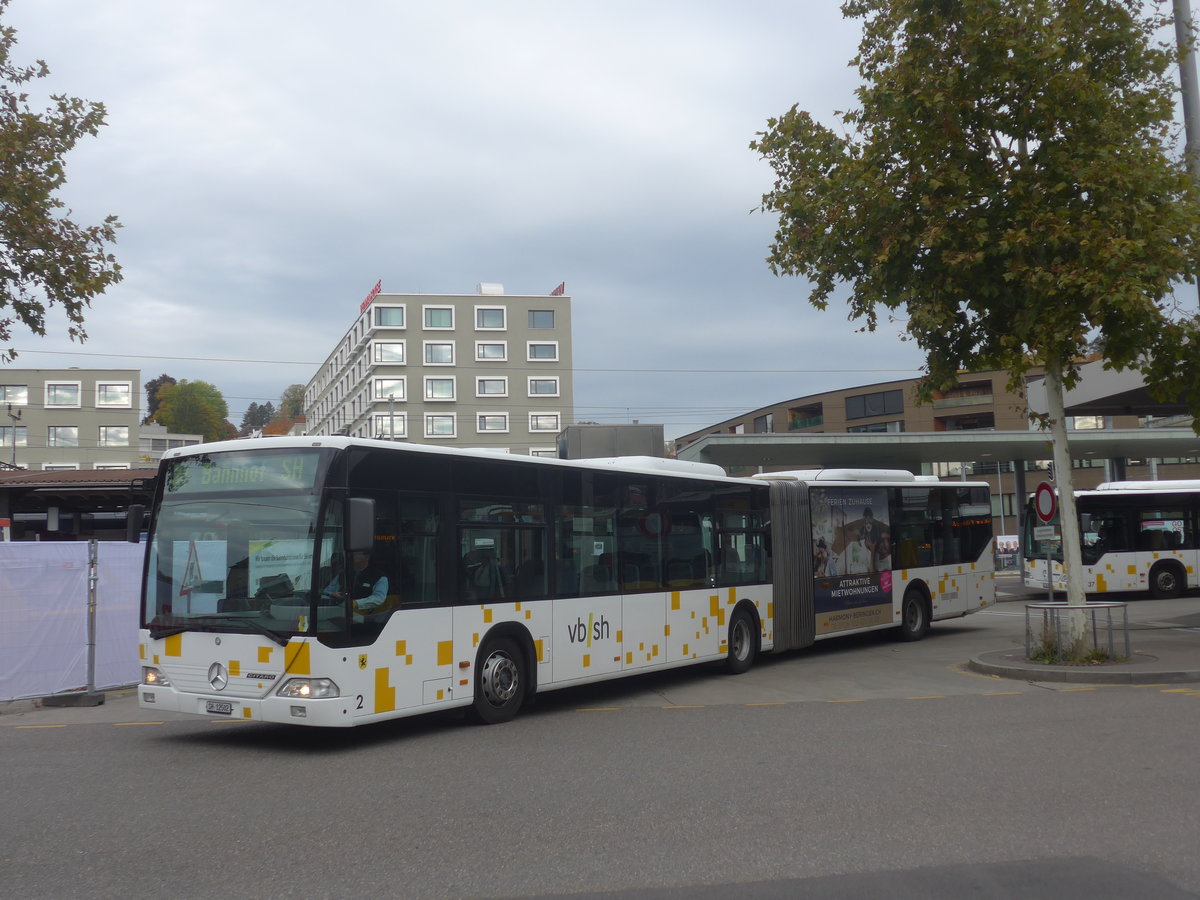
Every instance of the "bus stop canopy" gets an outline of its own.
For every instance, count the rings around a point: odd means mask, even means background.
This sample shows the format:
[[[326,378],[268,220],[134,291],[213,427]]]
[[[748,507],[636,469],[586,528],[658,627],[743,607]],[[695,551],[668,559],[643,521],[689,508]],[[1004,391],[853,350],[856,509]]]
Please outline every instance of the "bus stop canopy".
[[[1035,431],[972,431],[917,433],[869,433],[723,434],[706,436],[677,451],[678,459],[718,464],[727,469],[769,467],[901,468],[920,473],[922,463],[1045,460],[1052,458],[1048,434]],[[1200,437],[1190,428],[1148,428],[1115,430],[1073,431],[1069,434],[1069,452],[1075,459],[1138,459],[1200,456]]]

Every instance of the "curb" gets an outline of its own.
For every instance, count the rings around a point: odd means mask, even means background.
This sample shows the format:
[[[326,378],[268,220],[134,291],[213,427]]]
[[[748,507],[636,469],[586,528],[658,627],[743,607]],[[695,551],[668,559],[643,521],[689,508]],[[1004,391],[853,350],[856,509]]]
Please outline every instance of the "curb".
[[[1153,667],[1160,661],[1157,657],[1135,651],[1136,659],[1131,662],[1104,666],[1054,666],[1031,663],[1020,651],[992,651],[970,659],[967,664],[972,671],[982,674],[1027,681],[1096,684],[1134,684],[1187,683],[1200,682],[1200,670],[1170,670]]]

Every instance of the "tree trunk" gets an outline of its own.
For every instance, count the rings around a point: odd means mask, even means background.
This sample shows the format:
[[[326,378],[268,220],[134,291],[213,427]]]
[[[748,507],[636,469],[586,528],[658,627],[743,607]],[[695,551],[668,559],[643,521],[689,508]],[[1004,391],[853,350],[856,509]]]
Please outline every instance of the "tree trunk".
[[[1058,503],[1063,552],[1063,564],[1068,605],[1081,608],[1068,614],[1068,619],[1072,648],[1062,648],[1065,652],[1082,653],[1085,649],[1086,617],[1082,609],[1086,603],[1082,565],[1080,531],[1073,489],[1073,472],[1068,445],[1061,360],[1053,360],[1046,363],[1046,391]]]

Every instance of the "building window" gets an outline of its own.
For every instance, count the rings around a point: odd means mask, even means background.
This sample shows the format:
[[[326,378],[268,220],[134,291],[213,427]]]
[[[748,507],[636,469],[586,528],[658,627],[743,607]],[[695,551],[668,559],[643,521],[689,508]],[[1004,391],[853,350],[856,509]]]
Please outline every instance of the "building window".
[[[405,328],[405,308],[401,306],[374,306],[373,311],[374,323],[375,327],[382,327]]]
[[[451,401],[455,399],[455,377],[425,377],[424,382],[424,395],[426,400],[439,401]]]
[[[384,341],[375,341],[373,345],[372,360],[377,364],[405,364],[405,343],[401,341],[392,342]]]
[[[560,429],[560,415],[557,413],[529,413],[529,432],[553,432],[557,433]]]
[[[425,437],[444,438],[456,436],[456,417],[452,414],[429,414],[424,416],[425,426]]]
[[[555,326],[555,321],[554,310],[528,310],[528,327],[531,329],[553,329]]]
[[[558,342],[531,342],[527,342],[527,361],[558,361]]]
[[[99,446],[104,447],[126,447],[130,446],[130,431],[129,426],[99,426]]]
[[[528,392],[529,396],[539,396],[556,397],[560,395],[559,379],[556,375],[551,377],[530,377],[528,380]]]
[[[753,433],[769,433],[773,432],[773,414],[769,413],[765,415],[756,417],[753,419]]]
[[[62,383],[46,383],[45,388],[45,407],[72,407],[77,408],[81,406],[81,382],[64,382]]]
[[[530,448],[529,455],[534,457],[551,458],[558,458],[558,453],[557,448],[547,447],[541,448]]]
[[[94,466],[94,470],[126,470],[132,467],[127,463],[99,463]]]
[[[1073,430],[1098,430],[1105,429],[1107,425],[1105,416],[1076,416],[1068,418],[1068,429]]]
[[[132,385],[128,382],[124,383],[97,383],[96,390],[96,406],[110,408],[132,408]]]
[[[454,328],[453,307],[424,307],[424,328],[430,330],[449,330]]]
[[[75,471],[79,469],[79,465],[74,463],[57,463],[53,464],[43,464],[42,469],[44,471]]]
[[[28,404],[28,389],[27,385],[0,385],[0,403],[4,403],[23,406]]]
[[[504,330],[506,326],[506,311],[504,307],[475,307],[476,326],[476,330]]]
[[[406,399],[406,380],[402,378],[376,378],[373,382],[373,399],[377,401],[397,400],[402,401]]]
[[[450,342],[424,342],[424,360],[426,365],[454,365],[454,344]]]
[[[507,433],[509,430],[509,413],[487,413],[477,415],[477,431],[480,433]]]
[[[48,426],[47,447],[79,447],[78,426]]]
[[[507,377],[481,377],[476,379],[476,396],[481,397],[508,397],[508,382]]]
[[[848,397],[845,400],[847,420],[874,416],[903,414],[903,391],[898,389]]]
[[[13,447],[14,427],[10,426],[0,426],[0,447]],[[27,426],[15,426],[16,447],[27,447]]]
[[[402,413],[394,416],[378,415],[372,416],[372,431],[375,438],[384,440],[406,436],[406,417]]]
[[[507,360],[507,342],[476,342],[475,349],[475,359],[479,361],[502,362]]]

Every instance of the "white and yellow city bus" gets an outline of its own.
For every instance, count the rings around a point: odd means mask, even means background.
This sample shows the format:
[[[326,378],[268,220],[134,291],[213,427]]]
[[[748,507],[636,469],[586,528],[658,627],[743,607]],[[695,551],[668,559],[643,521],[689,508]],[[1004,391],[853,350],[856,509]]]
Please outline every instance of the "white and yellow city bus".
[[[169,451],[160,465],[148,534],[140,638],[143,677],[137,693],[142,708],[262,721],[343,727],[462,706],[483,722],[505,722],[536,692],[697,663],[723,661],[732,673],[747,670],[759,652],[805,646],[820,638],[894,627],[904,639],[920,639],[932,620],[967,614],[993,602],[990,505],[986,485],[930,482],[905,472],[804,472],[757,480],[726,477],[718,466],[648,458],[566,461],[338,437],[313,437],[215,443]]]
[[[1200,480],[1106,482],[1091,490],[1076,492],[1076,508],[1080,518],[1081,550],[1086,593],[1101,594],[1115,592],[1145,592],[1156,598],[1176,597],[1189,589],[1200,587]],[[1055,590],[1065,590],[1061,536],[1057,515],[1051,523],[1055,536],[1038,540],[1033,529],[1040,524],[1030,500],[1025,517],[1023,576],[1026,587],[1047,589],[1048,564]]]

